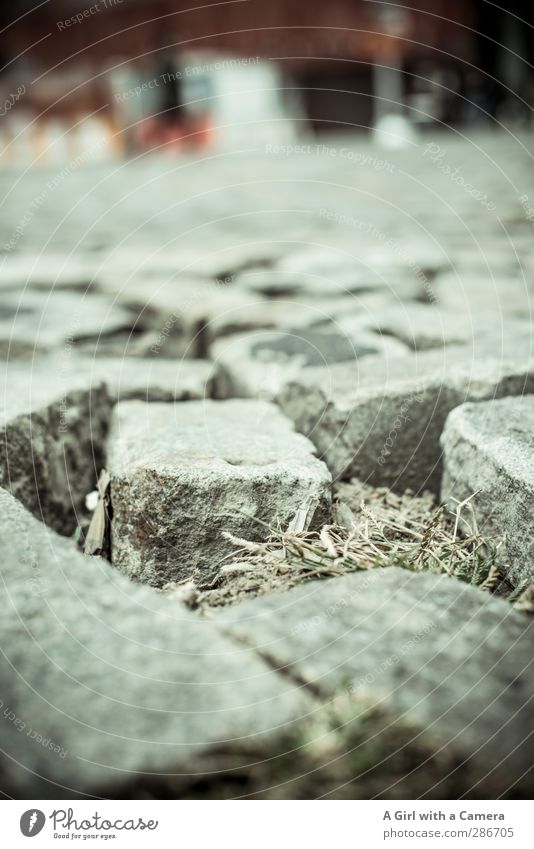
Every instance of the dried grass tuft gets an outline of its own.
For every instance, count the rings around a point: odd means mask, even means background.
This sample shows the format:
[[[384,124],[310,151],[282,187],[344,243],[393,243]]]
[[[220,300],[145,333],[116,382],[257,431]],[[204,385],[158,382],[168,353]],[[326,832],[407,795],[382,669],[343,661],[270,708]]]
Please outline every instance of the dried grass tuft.
[[[459,504],[454,514],[448,514],[443,506],[435,507],[431,494],[415,497],[409,493],[398,495],[387,489],[374,489],[354,481],[338,486],[338,497],[335,507],[335,522],[316,531],[285,531],[271,527],[268,540],[260,544],[226,536],[238,546],[240,559],[258,566],[285,566],[301,578],[333,576],[395,565],[417,572],[428,571],[437,574],[445,574],[481,588],[489,592],[502,591],[502,578],[494,561],[498,546],[484,539],[474,523],[471,498]]]

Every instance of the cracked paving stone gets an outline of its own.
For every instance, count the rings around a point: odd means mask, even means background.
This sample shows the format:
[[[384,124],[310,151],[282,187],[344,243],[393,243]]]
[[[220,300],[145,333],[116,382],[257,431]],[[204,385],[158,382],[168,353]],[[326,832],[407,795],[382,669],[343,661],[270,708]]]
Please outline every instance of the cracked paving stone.
[[[85,495],[94,488],[104,461],[104,446],[111,410],[111,403],[104,381],[97,379],[91,382],[75,369],[69,373],[62,371],[62,361],[44,359],[33,364],[23,361],[4,363],[1,384],[3,404],[0,413],[0,484],[11,492],[37,517],[61,533],[71,534],[77,526],[79,514],[83,509]]]
[[[344,577],[308,583],[279,594],[264,596],[225,610],[216,617],[228,633],[254,647],[275,668],[282,670],[288,677],[333,700],[348,694],[373,697],[415,728],[414,736],[430,734],[442,746],[456,755],[459,769],[471,768],[479,780],[492,773],[503,791],[512,788],[532,792],[532,751],[526,743],[533,728],[529,705],[533,689],[532,648],[533,620],[513,610],[508,603],[452,578],[388,567]]]
[[[134,585],[103,559],[83,557],[72,544],[35,520],[11,495],[0,489],[0,503],[6,531],[0,539],[2,610],[1,624],[2,712],[0,719],[3,789],[18,798],[59,798],[88,795],[124,797],[125,787],[160,778],[185,784],[201,771],[212,753],[256,746],[256,756],[265,760],[290,734],[296,723],[309,717],[317,707],[304,690],[272,671],[254,651],[235,643],[213,622],[197,618],[183,606],[146,587]]]

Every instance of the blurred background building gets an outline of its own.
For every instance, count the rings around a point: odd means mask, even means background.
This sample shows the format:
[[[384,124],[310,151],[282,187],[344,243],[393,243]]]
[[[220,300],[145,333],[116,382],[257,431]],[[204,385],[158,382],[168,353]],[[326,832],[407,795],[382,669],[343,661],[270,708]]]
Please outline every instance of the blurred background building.
[[[331,131],[378,132],[384,142],[401,143],[404,135],[431,127],[472,125],[478,123],[528,124],[533,98],[533,4],[527,0],[513,0],[504,10],[485,0],[416,0],[408,5],[372,0],[331,0],[320,5],[303,0],[237,0],[218,3],[160,0],[13,0],[0,10],[0,166],[19,167],[23,164],[48,165],[79,157],[98,159],[150,150],[200,150],[281,140]]]

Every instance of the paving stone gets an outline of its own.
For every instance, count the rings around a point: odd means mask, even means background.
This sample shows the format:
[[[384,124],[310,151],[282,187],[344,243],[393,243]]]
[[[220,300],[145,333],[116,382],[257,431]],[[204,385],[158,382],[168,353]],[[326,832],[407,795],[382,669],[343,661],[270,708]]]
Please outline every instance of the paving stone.
[[[509,398],[477,404],[463,404],[452,411],[447,419],[441,440],[444,454],[444,473],[441,494],[443,500],[453,505],[476,494],[471,502],[479,529],[486,538],[506,539],[496,556],[504,575],[514,585],[534,581],[534,395],[516,398]]]
[[[133,247],[129,245],[126,249],[119,247],[105,256],[100,274],[97,279],[97,285],[105,293],[116,295],[126,290],[130,285],[136,285],[145,281],[150,281],[183,277],[192,278],[207,277],[191,268],[198,255],[196,251],[178,250],[158,250],[158,246],[153,246],[152,250],[148,250],[144,247]]]
[[[38,398],[40,386],[49,389],[54,386],[51,378],[55,375],[55,396],[53,388],[50,397],[58,396],[72,388],[82,389],[88,392],[105,383],[111,404],[121,400],[143,400],[153,402],[162,402],[188,400],[200,400],[213,395],[216,370],[212,362],[205,360],[172,360],[155,354],[149,358],[136,357],[126,358],[87,357],[74,354],[67,356],[53,355],[42,357],[29,364],[26,360],[15,360],[4,364],[4,381],[9,398],[16,402],[19,395],[26,393],[29,397]]]
[[[389,295],[382,293],[353,294],[337,297],[325,297],[307,293],[283,297],[270,297],[236,310],[221,314],[211,319],[206,331],[208,350],[210,354],[220,337],[227,337],[255,330],[273,329],[293,332],[308,328],[316,328],[338,333],[342,329],[344,320],[348,323],[347,335],[351,336],[359,317],[392,304]],[[359,321],[356,330],[360,334],[367,329],[363,321]]]
[[[239,278],[240,282],[256,291],[269,293],[269,278],[286,288],[291,280],[294,294],[313,294],[321,296],[340,297],[353,293],[384,291],[405,299],[416,299],[424,296],[424,288],[422,283],[408,266],[400,261],[396,255],[385,257],[382,251],[353,254],[353,251],[337,250],[333,248],[320,248],[310,245],[281,259],[273,268],[261,272],[251,271]]]
[[[232,641],[213,623],[196,617],[179,603],[129,581],[103,559],[83,557],[72,544],[32,518],[10,494],[0,491],[4,530],[0,538],[2,681],[0,722],[3,791],[17,798],[71,798],[85,795],[122,798],[160,778],[183,788],[208,766],[210,754],[229,752],[227,767],[234,763],[239,751],[251,745],[256,758],[267,759],[299,720],[310,715],[316,707],[302,688],[270,670],[254,651]]]
[[[286,334],[282,332],[264,331],[257,331],[253,333],[242,333],[228,336],[218,340],[211,345],[210,352],[217,369],[216,398],[257,398],[269,401],[274,399],[285,384],[297,379],[302,369],[302,364],[310,345],[302,344],[305,354],[291,358],[267,347],[261,351],[261,343],[276,345]],[[315,349],[312,354],[317,354]]]
[[[222,535],[225,530],[242,537],[264,539],[269,532],[259,521],[273,525],[279,521],[283,526],[291,520],[301,505],[308,505],[311,515],[318,521],[327,519],[330,502],[330,475],[325,465],[315,458],[312,444],[299,434],[294,434],[291,424],[273,404],[234,400],[230,401],[186,402],[174,405],[148,404],[137,402],[121,403],[115,410],[109,443],[108,466],[111,475],[112,521],[112,558],[115,565],[136,580],[158,586],[198,573],[201,581],[210,580],[219,569],[223,558],[236,550]]]
[[[164,336],[162,347],[167,356],[205,356],[217,338],[256,329],[308,327],[328,323],[334,316],[354,314],[391,302],[382,294],[357,296],[347,295],[335,298],[306,293],[289,297],[266,298],[240,285],[238,276],[234,282],[224,283],[199,278],[170,281],[146,281],[127,286],[117,297],[138,315],[141,326],[150,326],[154,335]],[[117,340],[119,354],[143,343],[143,339],[138,339],[130,334],[129,338]],[[97,354],[109,343],[107,338],[98,341]]]
[[[411,488],[417,491],[428,488],[438,494],[441,480],[441,452],[439,440],[448,412],[465,401],[477,401],[534,391],[534,373],[529,340],[517,340],[512,350],[474,358],[472,349],[460,346],[406,355],[394,359],[367,357],[355,363],[337,364],[327,368],[302,370],[293,382],[282,387],[277,398],[283,410],[295,423],[296,428],[310,438],[336,478],[347,479],[358,477],[374,486],[385,485],[395,489]]]
[[[134,327],[128,329],[116,331],[101,337],[81,339],[76,342],[76,352],[82,356],[92,358],[118,359],[129,358],[149,358],[160,355],[168,338],[158,331],[140,330]]]
[[[518,257],[515,250],[505,251],[502,243],[495,240],[489,243],[486,239],[478,240],[478,244],[467,244],[465,238],[461,237],[454,241],[450,249],[451,264],[455,273],[460,275],[467,274],[473,274],[478,277],[491,276],[508,278],[518,273]]]
[[[453,750],[460,769],[474,768],[480,779],[493,769],[499,775],[503,790],[514,787],[516,780],[525,792],[532,787],[532,753],[526,744],[533,727],[529,708],[534,680],[532,665],[532,637],[534,621],[514,611],[508,603],[452,578],[390,567],[324,581],[316,581],[279,593],[244,602],[219,614],[216,621],[223,623],[228,633],[253,646],[288,677],[305,683],[310,689],[334,699],[348,693],[375,698],[414,725],[414,735],[432,733],[445,749]]]
[[[439,305],[459,316],[465,316],[478,325],[489,323],[494,326],[506,316],[530,319],[533,309],[529,290],[524,279],[517,274],[505,274],[497,270],[494,275],[489,268],[486,273],[466,272],[450,272],[439,275],[432,284],[432,290]]]
[[[24,288],[41,289],[48,291],[66,290],[72,290],[84,292],[92,288],[95,284],[95,274],[99,264],[94,257],[77,253],[69,255],[60,253],[46,254],[13,253],[4,255],[0,260],[0,290],[13,291],[19,294]]]
[[[253,292],[268,298],[284,298],[291,297],[312,291],[316,294],[324,296],[326,289],[326,294],[337,294],[332,291],[334,287],[326,280],[317,277],[308,279],[307,275],[283,271],[273,268],[267,269],[255,269],[239,274],[235,281],[238,285]],[[317,286],[313,285],[317,280]]]
[[[29,363],[25,360],[15,360],[3,365],[1,384],[3,403],[0,420],[2,439],[0,446],[0,484],[10,490],[37,516],[62,533],[71,533],[76,527],[86,494],[93,489],[105,462],[105,444],[112,404],[120,400],[138,399],[153,402],[184,401],[209,397],[214,393],[214,366],[206,361],[185,360],[180,362],[160,358],[146,359],[90,359],[73,355],[68,357],[50,356]]]
[[[211,355],[217,367],[217,382],[219,397],[256,397],[272,399],[303,372],[318,366],[347,362],[355,362],[367,356],[380,353],[385,357],[392,357],[408,351],[402,344],[388,337],[372,333],[363,326],[360,319],[328,323],[318,327],[289,327],[276,331],[257,331],[253,333],[233,335],[217,341],[211,347]]]
[[[374,273],[365,266],[374,264],[375,259],[383,265],[387,263],[389,266],[396,261],[396,257],[393,253],[385,258],[383,251],[377,251],[377,256],[369,255],[368,250],[363,257],[359,249],[357,256],[354,252],[335,246],[319,246],[312,244],[301,246],[284,257],[275,265],[275,269],[281,272],[296,274],[327,276],[333,273],[346,272],[352,270],[356,279],[359,274],[367,272],[370,277]]]
[[[69,371],[83,373],[91,384],[105,383],[112,401],[141,400],[149,402],[163,402],[197,400],[213,397],[215,377],[213,363],[203,360],[173,360],[155,356],[151,358],[103,358],[88,359],[79,357],[73,358],[69,365]]]
[[[247,242],[240,244],[231,244],[230,239],[220,237],[208,243],[204,238],[196,245],[192,243],[185,246],[177,245],[168,249],[158,246],[149,251],[142,248],[115,249],[106,259],[105,266],[106,288],[111,285],[111,278],[120,279],[142,279],[160,277],[165,275],[179,277],[197,277],[207,279],[220,279],[232,276],[250,267],[267,267],[288,249],[283,244],[279,245],[275,241]]]
[[[111,404],[105,385],[101,380],[88,381],[82,374],[62,372],[60,361],[46,361],[33,367],[24,362],[4,364],[1,379],[3,405],[0,414],[0,485],[8,489],[36,516],[61,533],[72,534],[78,523],[78,514],[83,507],[85,495],[94,488],[104,462],[104,443],[109,421]]]
[[[239,309],[218,315],[212,318],[206,329],[209,338],[208,343],[210,347],[218,338],[258,329],[280,329],[290,327],[311,327],[326,324],[331,320],[331,315],[336,311],[332,307],[332,300],[290,298],[280,298],[273,299],[259,299],[255,302],[244,306]]]
[[[176,356],[199,358],[205,357],[213,331],[209,329],[213,322],[225,323],[226,327],[239,326],[248,313],[261,309],[262,302],[259,297],[228,282],[220,282],[205,279],[183,278],[176,280],[151,280],[127,286],[118,296],[118,300],[135,313],[141,326],[156,332],[162,337],[161,349],[167,357]]]
[[[204,337],[206,350],[211,357],[215,345],[219,339],[259,330],[275,330],[299,327],[303,328],[320,326],[329,322],[329,312],[317,301],[311,305],[298,300],[290,299],[269,299],[250,304],[244,304],[237,309],[219,313],[213,317],[205,327]]]
[[[421,279],[425,277],[431,279],[436,275],[450,268],[451,264],[451,258],[446,248],[435,238],[415,234],[415,229],[410,225],[396,242],[394,241],[390,249],[404,267]],[[365,260],[371,265],[381,261],[380,257],[376,257],[376,251]],[[381,258],[385,252],[380,250]]]
[[[20,294],[5,294],[0,307],[0,357],[32,357],[37,354],[49,352],[54,349],[90,337],[97,339],[108,334],[133,327],[134,320],[129,312],[119,307],[100,295],[81,295],[69,292],[46,293],[27,289]]]
[[[382,276],[377,276],[372,270],[359,268],[355,266],[327,271],[323,274],[318,270],[309,273],[282,270],[274,268],[254,270],[243,273],[236,278],[236,284],[255,293],[268,297],[293,297],[338,298],[378,291],[388,291],[388,286]],[[399,296],[408,298],[415,297],[421,293],[411,280],[403,278],[398,283],[396,291]]]
[[[389,306],[369,317],[365,322],[368,328],[379,333],[390,335],[397,339],[413,350],[419,351],[451,345],[469,342],[473,335],[472,328],[469,321],[462,316],[438,309],[434,306],[416,303],[406,303],[401,305]]]

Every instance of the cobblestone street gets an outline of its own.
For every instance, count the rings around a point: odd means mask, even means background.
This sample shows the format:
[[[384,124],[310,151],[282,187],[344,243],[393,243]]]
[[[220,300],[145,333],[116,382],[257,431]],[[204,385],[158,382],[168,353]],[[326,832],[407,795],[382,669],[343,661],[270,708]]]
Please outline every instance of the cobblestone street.
[[[236,798],[529,798],[533,788],[529,746],[534,579],[534,364],[531,299],[534,288],[534,139],[504,130],[422,134],[402,151],[342,133],[197,156],[147,156],[103,164],[72,160],[63,170],[1,171],[0,345],[3,389],[0,498],[5,526],[0,539],[2,568],[3,786],[15,798]]]

